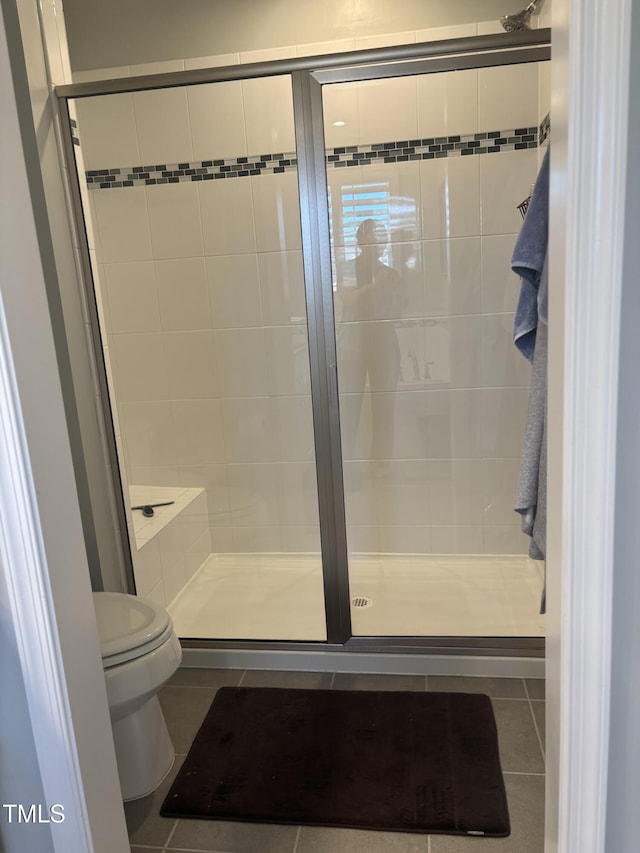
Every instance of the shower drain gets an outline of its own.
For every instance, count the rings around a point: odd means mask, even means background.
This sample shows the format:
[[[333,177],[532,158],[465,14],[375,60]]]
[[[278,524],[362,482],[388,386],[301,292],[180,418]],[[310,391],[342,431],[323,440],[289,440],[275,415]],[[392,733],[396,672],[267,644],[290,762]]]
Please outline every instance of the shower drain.
[[[373,605],[373,600],[369,597],[363,596],[353,597],[351,603],[353,607],[364,608],[369,607]]]

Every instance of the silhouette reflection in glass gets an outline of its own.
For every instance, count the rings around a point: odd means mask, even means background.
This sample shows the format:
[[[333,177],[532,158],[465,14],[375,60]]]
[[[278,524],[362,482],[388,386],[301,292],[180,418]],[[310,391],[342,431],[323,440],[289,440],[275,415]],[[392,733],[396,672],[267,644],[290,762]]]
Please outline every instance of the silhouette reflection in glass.
[[[390,460],[393,456],[394,443],[395,391],[401,378],[401,354],[395,321],[401,316],[405,298],[402,280],[399,274],[382,260],[389,238],[383,223],[367,218],[359,226],[357,232],[358,255],[355,260],[355,281],[338,287],[337,293],[342,309],[338,342],[339,368],[352,402],[343,411],[343,448],[345,459],[368,458],[375,461]],[[356,443],[366,397],[370,397],[371,413],[371,444],[368,454],[365,448],[356,453]]]

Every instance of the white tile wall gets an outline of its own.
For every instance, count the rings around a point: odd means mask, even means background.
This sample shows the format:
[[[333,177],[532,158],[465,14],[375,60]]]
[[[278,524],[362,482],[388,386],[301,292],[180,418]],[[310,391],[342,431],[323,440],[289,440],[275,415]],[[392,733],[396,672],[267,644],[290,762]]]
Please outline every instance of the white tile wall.
[[[126,93],[94,98],[79,99],[75,104],[78,124],[82,134],[82,150],[86,169],[91,170],[141,164],[141,156],[136,129],[133,95]]]
[[[281,527],[281,536],[282,550],[286,552],[298,552],[319,554],[321,544],[319,527],[312,525],[299,526],[285,525]]]
[[[145,543],[143,547],[132,552],[133,556],[136,586],[136,591],[138,595],[146,598],[149,594],[162,580],[162,569],[160,557],[159,539],[156,537]]]
[[[266,397],[243,398],[242,397],[222,399],[222,411],[225,440],[226,458],[229,463],[238,462],[271,462],[276,460],[276,442],[274,417],[270,399]]]
[[[313,56],[350,51],[355,50],[356,39],[348,38],[331,41],[306,44],[301,44],[296,46],[296,54],[301,57],[308,56]]]
[[[175,484],[179,482],[179,473],[176,465],[153,465],[149,466],[129,466],[129,479],[135,483],[144,483],[150,485],[164,486],[167,484]]]
[[[265,356],[266,386],[272,396],[309,395],[311,390],[309,356],[306,326],[290,326],[268,327],[263,330],[263,343]]]
[[[148,186],[145,190],[146,194],[153,255],[154,259],[163,259],[201,257],[203,253],[202,230],[197,185],[193,183],[179,183],[170,185]]]
[[[415,30],[395,33],[378,35],[374,36],[356,37],[355,41],[356,45],[356,49],[365,49],[415,43],[416,39],[416,35]]]
[[[211,329],[211,314],[209,306],[209,296],[205,258],[191,258],[169,259],[154,262],[161,328],[166,331],[182,331]]]
[[[481,161],[491,158],[487,157],[454,157],[438,160],[422,161],[420,165],[420,176],[422,223],[422,234],[424,239],[436,239],[475,236],[480,233],[480,217],[479,202]]]
[[[512,333],[513,329],[513,314],[495,314],[482,316],[481,377],[481,384],[485,387],[528,386],[530,382],[530,364],[518,352],[514,351]]]
[[[519,460],[522,452],[522,438],[526,421],[529,392],[528,387],[505,387],[503,388],[485,388],[482,392],[482,430],[483,454],[484,458],[511,457]]]
[[[186,87],[188,103],[189,117],[194,159],[201,160],[242,156],[248,154],[242,95],[242,84],[238,81],[225,82]]]
[[[417,79],[418,136],[426,137],[475,133],[478,129],[478,70],[468,70],[449,74],[426,74]],[[499,129],[502,125],[493,125],[490,130]]]
[[[213,550],[317,550],[319,543],[305,304],[295,172],[246,178],[91,192],[96,222],[97,264],[104,264],[105,311],[130,475],[147,481],[205,488]],[[518,283],[509,269],[510,254],[522,220],[515,206],[528,194],[538,168],[536,150],[328,171],[335,225],[343,195],[368,187],[384,193],[390,218],[385,259],[400,275],[401,299],[373,296],[359,322],[338,323],[338,343],[349,544],[352,549],[447,553],[523,551],[527,547],[512,507],[530,370],[512,346],[511,333]],[[274,78],[113,97],[104,113],[88,100],[78,115],[87,168],[165,163],[294,150],[290,82]],[[328,146],[531,126],[538,124],[538,67],[530,66],[327,87],[324,100]],[[179,554],[175,532],[167,538],[161,574],[141,562],[138,571],[147,594],[167,602],[179,589],[204,546]],[[338,320],[355,282],[352,250],[339,227],[334,234],[342,284],[335,297]],[[186,61],[185,68],[257,60],[262,56],[257,53]],[[474,35],[474,26],[411,34],[410,41]],[[297,47],[297,55],[352,49],[354,41]]]
[[[167,375],[168,364],[165,357],[164,336],[159,332],[112,335],[109,349],[113,358],[114,378],[117,389],[117,397],[122,402],[171,400],[171,393]]]
[[[486,236],[482,238],[481,281],[482,301],[482,308],[484,312],[493,313],[514,313],[516,308],[519,288],[519,278],[511,271],[510,262],[516,238],[515,233],[506,235]]]
[[[223,368],[220,372],[220,392],[223,397],[262,397],[268,392],[268,374],[266,360],[266,352],[263,329],[259,328],[219,330],[215,332],[216,359]]]
[[[207,465],[225,462],[225,448],[220,400],[216,399],[193,399],[191,400],[176,400],[171,403],[171,410],[176,446],[176,460],[179,467],[188,466]]]
[[[271,398],[276,458],[281,462],[293,462],[314,461],[315,455],[312,409],[310,396],[285,396]]]
[[[152,261],[135,262],[106,264],[104,268],[105,293],[108,299],[108,312],[110,323],[110,331],[115,334],[129,332],[159,331],[161,327],[154,265]]]
[[[373,141],[389,141],[393,139],[414,139],[418,134],[418,118],[416,109],[417,93],[417,79],[412,76],[362,82],[358,88],[358,107],[360,144]]]
[[[217,396],[219,383],[218,374],[224,375],[224,365],[219,371],[214,346],[214,333],[208,329],[201,331],[191,331],[169,332],[163,335],[166,377],[170,398],[174,400],[181,399],[209,399]]]
[[[242,89],[246,135],[248,153],[254,154],[291,152],[295,150],[295,138],[293,114],[291,80],[286,76],[246,80],[242,81]],[[250,61],[261,61],[256,58]],[[283,58],[271,56],[270,58]]]
[[[193,160],[193,151],[189,126],[189,114],[185,87],[153,91],[137,92],[133,94],[135,115],[142,165],[174,163]]]
[[[358,93],[359,83],[346,83],[325,86],[323,90],[323,107],[326,145],[330,148],[347,145],[356,145],[360,143],[361,139],[358,115]]]
[[[418,43],[439,40],[471,37],[477,35],[478,25],[470,23],[468,24],[463,24],[416,31],[416,42]]]
[[[231,528],[231,517],[227,479],[227,464],[221,464],[193,465],[180,465],[178,481],[181,485],[190,486],[199,486],[206,489],[210,528]]]
[[[232,53],[230,54],[222,54],[211,56],[192,58],[188,58],[184,60],[185,70],[203,68],[220,67],[240,64],[240,53]]]
[[[415,460],[389,463],[383,473],[374,467],[374,476],[376,476],[377,516],[371,519],[371,523],[381,523],[387,526],[414,524],[426,524],[429,520],[429,461]]]
[[[227,477],[233,527],[270,527],[277,528],[279,524],[278,495],[278,470],[275,464],[234,464],[228,466]]]
[[[174,500],[174,506],[158,508],[153,519],[145,520],[139,514],[135,514],[132,555],[133,559],[137,594],[165,606],[169,605],[183,589],[211,552],[211,540],[208,520],[207,497],[203,488],[174,488],[146,486],[131,487],[130,500],[136,505],[153,502]]]
[[[454,315],[459,314],[477,314],[482,312],[481,291],[481,279],[478,273],[481,262],[482,243],[480,237],[468,237],[425,242],[422,248],[422,268],[424,277],[425,299],[425,309],[428,314]]]
[[[282,549],[282,542],[280,528],[271,526],[263,527],[239,527],[237,526],[233,528],[233,546],[230,550],[241,552],[280,552]]]
[[[258,270],[259,257],[251,253],[241,255],[219,255],[206,258],[209,295],[213,328],[218,329],[244,328],[262,325],[261,297]],[[280,282],[276,282],[276,290],[281,291]]]
[[[315,466],[311,463],[299,463],[293,462],[277,466],[278,472],[278,504],[281,517],[286,524],[302,527],[309,526],[317,528],[318,524],[318,513]]]
[[[500,66],[478,70],[478,131],[484,131],[533,127],[537,124],[538,73],[538,63],[533,63],[514,66]],[[496,92],[500,92],[500,96],[496,97]]]
[[[174,72],[184,70],[184,60],[164,60],[141,64],[134,64],[129,66],[129,72],[131,76],[147,74],[156,74]]]
[[[505,152],[498,155],[490,155],[478,158],[480,162],[481,205],[482,236],[491,235],[518,234],[522,223],[522,218],[517,206],[529,195],[537,174],[538,156],[535,148],[524,151]]]
[[[198,184],[205,256],[212,256],[232,254],[252,253],[256,252],[256,242],[251,187],[251,182],[247,179],[210,181]]]
[[[96,192],[94,200],[97,230],[99,234],[100,252],[99,260],[104,263],[111,263],[138,260],[152,260],[151,240],[145,191],[144,187],[133,187],[122,193],[105,190]]]
[[[151,402],[122,402],[120,408],[123,435],[125,437],[132,468],[175,465],[177,457],[177,446],[172,422],[171,403],[167,401],[155,401]],[[150,483],[146,476],[144,479],[132,478],[133,483]]]
[[[280,252],[301,249],[301,242],[297,175],[294,171],[281,174],[267,174],[250,178],[253,202],[257,252]]]

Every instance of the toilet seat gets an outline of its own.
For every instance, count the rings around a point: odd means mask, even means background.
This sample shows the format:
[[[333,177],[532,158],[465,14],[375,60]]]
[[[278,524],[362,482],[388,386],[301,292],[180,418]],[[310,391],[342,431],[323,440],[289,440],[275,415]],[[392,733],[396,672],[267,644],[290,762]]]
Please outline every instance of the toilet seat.
[[[169,615],[165,609],[149,601],[125,594],[100,592],[93,594],[102,659],[105,669],[134,659],[151,652],[167,641],[173,635],[173,626]]]

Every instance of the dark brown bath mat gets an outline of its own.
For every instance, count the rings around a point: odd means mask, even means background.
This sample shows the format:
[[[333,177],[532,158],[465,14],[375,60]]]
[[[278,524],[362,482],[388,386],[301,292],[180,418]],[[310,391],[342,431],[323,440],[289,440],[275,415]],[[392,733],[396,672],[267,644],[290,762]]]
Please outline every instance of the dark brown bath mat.
[[[496,727],[490,700],[486,695],[436,692],[353,691],[221,687],[161,808],[162,816],[430,833],[503,836],[510,833],[509,816],[499,757]]]

